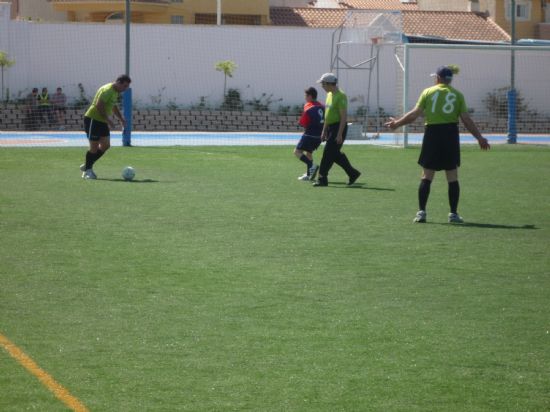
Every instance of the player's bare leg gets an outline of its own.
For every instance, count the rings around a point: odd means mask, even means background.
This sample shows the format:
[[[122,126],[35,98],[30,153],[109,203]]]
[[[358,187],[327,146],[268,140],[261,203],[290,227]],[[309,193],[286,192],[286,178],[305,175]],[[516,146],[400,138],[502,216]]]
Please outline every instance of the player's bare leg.
[[[98,159],[110,148],[110,136],[105,136],[96,141],[89,140],[89,150],[86,154],[86,162],[80,167],[83,172],[82,177],[85,179],[96,179],[97,177],[93,170],[93,166]]]
[[[307,167],[306,172],[306,173],[297,179],[303,181],[307,181],[311,180],[311,170],[310,170],[313,165],[313,158],[312,153],[295,148],[294,151],[294,155],[301,161],[305,163]]]

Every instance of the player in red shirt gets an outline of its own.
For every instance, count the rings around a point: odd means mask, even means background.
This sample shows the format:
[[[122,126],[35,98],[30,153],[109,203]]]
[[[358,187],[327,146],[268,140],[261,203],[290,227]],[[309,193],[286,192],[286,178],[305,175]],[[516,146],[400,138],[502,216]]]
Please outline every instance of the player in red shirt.
[[[314,179],[320,166],[313,163],[313,152],[321,145],[321,137],[324,121],[324,107],[321,103],[317,101],[317,90],[313,87],[309,87],[305,92],[305,102],[303,112],[299,120],[299,124],[305,129],[303,134],[294,151],[295,156],[307,165],[306,173],[298,178],[298,180],[305,181],[315,180]]]

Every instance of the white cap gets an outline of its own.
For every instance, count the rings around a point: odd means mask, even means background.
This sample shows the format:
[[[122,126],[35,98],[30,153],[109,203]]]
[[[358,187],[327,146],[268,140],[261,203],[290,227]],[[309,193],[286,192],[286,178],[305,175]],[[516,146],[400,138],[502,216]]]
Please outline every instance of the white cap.
[[[322,82],[336,84],[337,82],[337,77],[332,73],[326,73],[321,76],[321,78],[316,82],[319,83],[324,83]]]

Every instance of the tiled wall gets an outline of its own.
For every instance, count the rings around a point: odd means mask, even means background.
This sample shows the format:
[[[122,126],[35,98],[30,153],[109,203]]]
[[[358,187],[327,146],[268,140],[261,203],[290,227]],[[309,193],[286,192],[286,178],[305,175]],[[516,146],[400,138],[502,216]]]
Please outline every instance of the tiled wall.
[[[151,109],[147,110],[140,109],[133,112],[133,130],[138,131],[243,131],[270,132],[299,132],[303,130],[298,124],[298,115],[278,115],[270,112],[256,111],[252,112],[230,111],[162,110]],[[9,105],[0,105],[0,130],[9,131],[25,131],[25,115],[21,106]],[[76,131],[81,130],[83,110],[79,109],[68,109],[66,115],[64,124],[51,127],[42,124],[39,130],[59,130]],[[485,120],[476,119],[476,123],[483,133],[507,133],[507,119]],[[518,121],[517,130],[521,133],[549,133],[550,127],[550,120],[545,121],[529,122]],[[423,130],[422,121],[418,121],[409,127],[410,132],[419,132]],[[353,122],[358,120],[351,116],[348,121]]]

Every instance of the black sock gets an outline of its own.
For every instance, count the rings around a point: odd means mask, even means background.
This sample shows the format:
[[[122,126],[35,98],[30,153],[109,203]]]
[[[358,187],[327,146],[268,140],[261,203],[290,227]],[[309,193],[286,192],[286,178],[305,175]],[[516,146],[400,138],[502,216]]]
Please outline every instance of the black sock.
[[[94,162],[95,154],[88,151],[86,152],[85,161],[85,169],[87,170],[92,168]]]
[[[103,151],[99,149],[98,149],[94,156],[93,161],[94,165],[96,161],[103,156],[104,152],[105,151]]]
[[[309,170],[313,165],[313,164],[312,160],[309,160],[307,156],[303,154],[302,154],[299,160],[303,162],[307,165],[307,173],[309,176]]]
[[[421,179],[420,186],[419,184],[418,192],[419,210],[421,210],[425,211],[428,199],[430,193],[431,181],[427,179]]]
[[[460,190],[459,184],[458,180],[453,182],[449,182],[448,185],[448,193],[450,209],[451,213],[457,213],[457,209],[459,200]]]

